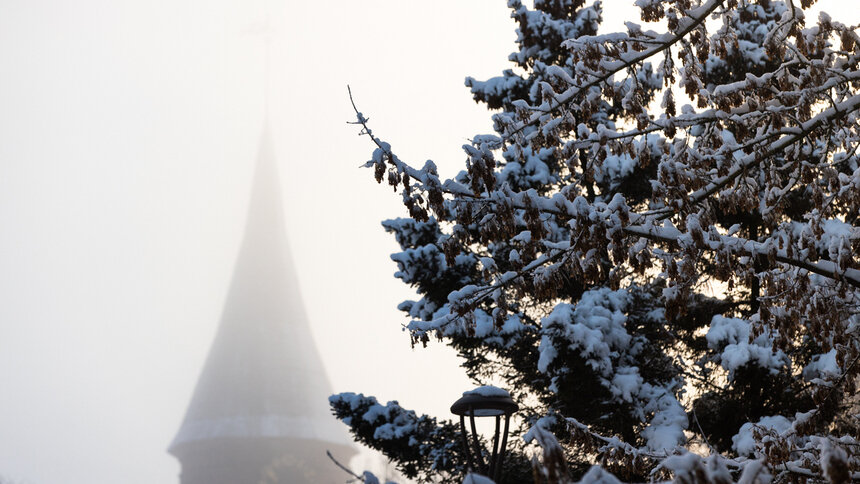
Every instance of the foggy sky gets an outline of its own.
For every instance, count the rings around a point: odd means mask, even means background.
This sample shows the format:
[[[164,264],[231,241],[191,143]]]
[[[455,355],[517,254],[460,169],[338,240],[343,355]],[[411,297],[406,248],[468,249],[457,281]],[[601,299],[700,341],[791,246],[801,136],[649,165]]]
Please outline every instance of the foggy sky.
[[[357,136],[345,86],[350,82],[360,105],[405,159],[461,159],[459,148],[471,134],[489,130],[489,119],[461,85],[464,75],[491,76],[501,69],[514,37],[507,10],[496,2],[413,2],[382,1],[309,3],[200,1],[117,2],[88,0],[80,2],[37,1],[0,3],[0,281],[0,476],[40,484],[178,482],[179,464],[164,451],[179,425],[217,325],[241,237],[265,103],[264,41],[260,31],[268,13],[271,30],[270,112],[281,171],[290,241],[303,287],[306,308],[335,391],[361,391],[445,416],[447,405],[469,386],[451,358],[439,358],[440,350],[411,352],[396,305],[410,293],[390,275],[397,269],[387,256],[396,246],[379,226],[381,218],[404,215],[397,197],[374,183],[371,172],[357,168],[370,154],[369,140]],[[429,387],[426,379],[449,373],[450,393]],[[480,27],[467,27],[480,16]]]
[[[401,158],[417,166],[432,158],[446,177],[462,167],[461,147],[471,135],[492,131],[488,113],[472,101],[462,78],[490,78],[509,66],[505,59],[514,48],[514,24],[503,0],[281,2],[276,0],[236,1],[0,0],[0,475],[32,484],[178,483],[179,465],[165,450],[177,430],[216,329],[241,237],[266,98],[263,25],[269,16],[271,49],[268,104],[284,194],[288,231],[309,319],[335,391],[355,391],[400,401],[405,407],[447,418],[449,404],[471,386],[443,345],[413,350],[399,325],[406,322],[395,306],[412,292],[392,277],[396,267],[388,256],[397,246],[378,224],[381,219],[406,215],[399,196],[373,182],[372,171],[357,168],[371,155],[370,140],[358,136],[346,90],[348,82],[376,134],[390,143]],[[629,2],[611,1],[610,21],[617,23]],[[835,12],[838,1],[820,2]],[[840,15],[853,11],[845,0]]]

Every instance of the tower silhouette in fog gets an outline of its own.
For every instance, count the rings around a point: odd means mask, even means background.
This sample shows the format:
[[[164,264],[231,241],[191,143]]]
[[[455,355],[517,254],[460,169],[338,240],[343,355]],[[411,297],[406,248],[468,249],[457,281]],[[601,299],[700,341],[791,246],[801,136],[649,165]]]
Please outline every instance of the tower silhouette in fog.
[[[287,243],[279,182],[272,143],[267,124],[261,139],[245,232],[217,334],[196,387],[184,420],[168,451],[181,462],[181,484],[331,483],[344,481],[347,476],[330,462],[325,455],[327,448],[344,460],[354,454],[343,428],[330,413],[327,398],[330,393],[330,386],[309,328]]]

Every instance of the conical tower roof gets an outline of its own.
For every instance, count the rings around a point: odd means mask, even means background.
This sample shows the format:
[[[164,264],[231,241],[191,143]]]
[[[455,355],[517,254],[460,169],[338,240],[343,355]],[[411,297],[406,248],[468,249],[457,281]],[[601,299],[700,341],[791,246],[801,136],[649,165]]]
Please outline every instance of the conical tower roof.
[[[245,232],[219,328],[181,427],[169,449],[176,456],[196,443],[220,439],[253,438],[304,440],[343,446],[349,445],[343,429],[330,413],[327,398],[330,393],[330,386],[310,331],[288,247],[277,168],[270,134],[267,125],[262,135]]]

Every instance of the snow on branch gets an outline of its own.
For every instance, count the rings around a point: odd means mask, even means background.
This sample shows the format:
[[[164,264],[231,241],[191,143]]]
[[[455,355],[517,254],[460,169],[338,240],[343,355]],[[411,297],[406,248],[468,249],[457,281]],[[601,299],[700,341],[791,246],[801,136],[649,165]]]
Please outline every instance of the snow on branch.
[[[400,194],[410,218],[384,222],[399,244],[396,276],[415,290],[417,298],[401,303],[413,344],[435,337],[455,348],[468,376],[478,383],[504,386],[521,404],[524,432],[545,451],[534,475],[549,482],[633,482],[674,480],[683,483],[850,482],[860,476],[860,421],[857,417],[860,347],[860,41],[857,30],[821,14],[815,22],[804,15],[812,1],[637,0],[644,22],[666,20],[666,32],[656,33],[629,22],[624,33],[599,32],[602,3],[586,5],[580,0],[535,1],[532,7],[510,0],[519,48],[509,58],[518,65],[487,81],[466,80],[475,99],[493,109],[494,133],[474,136],[464,147],[465,168],[446,180],[431,161],[419,169],[398,158],[352,102],[361,134],[371,138],[374,152],[365,165]],[[394,406],[361,400],[394,420],[413,423],[422,419]],[[371,424],[361,435],[378,446],[391,446],[389,436]],[[411,461],[418,468],[428,462],[422,453]],[[517,476],[531,475],[520,458]],[[425,436],[436,435],[428,423]]]
[[[725,2],[725,0],[708,0],[705,4],[685,12],[685,16],[675,32],[667,33],[655,39],[656,45],[641,52],[635,51],[631,46],[630,50],[618,54],[618,58],[599,64],[599,72],[582,72],[583,77],[565,91],[554,96],[553,100],[547,105],[534,108],[536,112],[527,119],[510,127],[505,133],[506,137],[511,137],[520,132],[526,127],[540,122],[547,113],[555,112],[580,95],[608,80],[617,73],[634,66],[668,49],[680,41],[697,27],[704,22],[709,15]],[[615,36],[610,37],[582,38],[567,41],[565,47],[574,47],[579,43],[587,46],[592,44],[596,41],[615,40]]]

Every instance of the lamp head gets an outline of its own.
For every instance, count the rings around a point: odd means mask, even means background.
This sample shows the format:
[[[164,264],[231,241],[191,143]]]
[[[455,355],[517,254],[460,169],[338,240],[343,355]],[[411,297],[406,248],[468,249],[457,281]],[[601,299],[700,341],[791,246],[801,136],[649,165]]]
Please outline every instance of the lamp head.
[[[462,416],[476,417],[510,415],[518,410],[518,406],[512,399],[509,393],[499,388],[488,386],[483,386],[467,392],[451,406],[451,412],[457,415]]]

